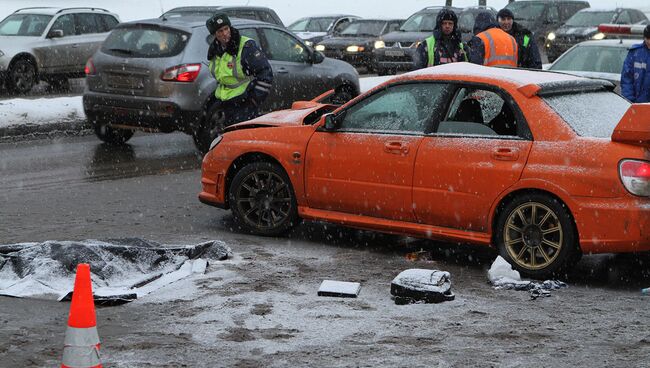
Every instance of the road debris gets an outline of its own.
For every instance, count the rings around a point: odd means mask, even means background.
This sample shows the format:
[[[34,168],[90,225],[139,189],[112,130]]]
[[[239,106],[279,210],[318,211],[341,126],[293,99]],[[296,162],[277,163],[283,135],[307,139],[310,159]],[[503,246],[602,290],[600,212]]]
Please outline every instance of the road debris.
[[[348,282],[329,280],[324,280],[321,284],[318,291],[317,295],[320,296],[339,297],[356,298],[359,294],[361,286],[360,283],[354,282]]]
[[[409,269],[402,272],[395,277],[391,283],[391,293],[394,297],[395,304],[428,303],[437,303],[454,300],[455,296],[451,291],[451,277],[449,272],[436,270],[422,269]]]
[[[534,300],[540,297],[551,297],[550,291],[568,287],[566,283],[556,280],[548,280],[541,282],[537,282],[522,280],[518,271],[512,269],[511,265],[502,257],[498,256],[493,263],[491,267],[488,271],[488,279],[495,289],[500,290],[511,290],[528,291],[531,299]]]

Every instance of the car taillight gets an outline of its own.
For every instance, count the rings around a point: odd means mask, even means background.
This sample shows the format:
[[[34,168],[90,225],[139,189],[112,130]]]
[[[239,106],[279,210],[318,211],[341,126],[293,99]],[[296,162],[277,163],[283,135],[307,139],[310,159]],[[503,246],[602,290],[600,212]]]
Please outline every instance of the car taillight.
[[[622,182],[626,189],[632,194],[639,196],[650,196],[650,162],[635,160],[622,160],[619,164],[619,174]]]
[[[161,74],[161,79],[166,81],[189,82],[193,82],[198,76],[201,68],[201,64],[187,64],[175,66],[164,71],[162,75]]]
[[[94,75],[96,72],[96,70],[91,57],[87,62],[85,66],[84,71],[85,75]]]

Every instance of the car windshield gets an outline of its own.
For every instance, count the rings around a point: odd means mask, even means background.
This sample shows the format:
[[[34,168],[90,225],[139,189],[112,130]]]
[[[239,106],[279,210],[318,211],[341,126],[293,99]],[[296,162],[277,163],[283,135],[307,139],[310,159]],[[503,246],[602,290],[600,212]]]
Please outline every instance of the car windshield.
[[[551,65],[550,70],[566,71],[578,71],[620,74],[628,51],[627,47],[610,47],[600,46],[578,45],[565,53],[554,63]]]
[[[579,27],[595,27],[603,23],[611,23],[613,20],[615,12],[611,11],[604,11],[600,12],[592,11],[583,11],[575,14],[570,18],[569,18],[565,24],[566,26]]]
[[[585,93],[566,94],[544,97],[545,102],[551,106],[573,129],[578,135],[586,137],[605,138],[610,138],[615,128],[629,108],[631,104],[626,100],[614,92],[589,92]]]
[[[539,18],[542,16],[545,6],[543,2],[516,1],[511,3],[506,6],[506,8],[512,11],[515,16],[515,20],[534,20]]]
[[[386,22],[382,21],[353,21],[342,31],[341,31],[340,35],[345,36],[357,35],[360,36],[379,36],[384,28]]]
[[[102,46],[102,52],[113,55],[128,57],[155,58],[175,56],[180,53],[185,47],[191,35],[181,31],[170,29],[163,29],[156,27],[144,27],[135,25],[135,27],[121,27],[113,30],[104,42]]]
[[[417,13],[408,18],[405,22],[400,28],[401,31],[408,32],[431,32],[434,30],[436,21],[437,13],[439,12],[425,12]]]
[[[298,32],[327,32],[331,25],[337,18],[333,17],[323,17],[321,18],[304,18],[297,21],[292,24],[288,27],[291,31]]]
[[[0,35],[5,36],[41,36],[52,18],[53,17],[48,15],[26,14],[12,14],[0,22]]]

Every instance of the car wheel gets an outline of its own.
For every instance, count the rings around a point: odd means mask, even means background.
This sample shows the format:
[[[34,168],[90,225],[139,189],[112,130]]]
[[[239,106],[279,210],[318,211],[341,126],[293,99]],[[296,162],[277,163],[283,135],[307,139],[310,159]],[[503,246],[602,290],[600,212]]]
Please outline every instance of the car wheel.
[[[343,85],[338,87],[333,95],[330,100],[332,104],[338,105],[342,105],[346,103],[356,96],[355,92],[353,87],[349,85]]]
[[[215,138],[223,133],[225,126],[225,115],[219,103],[215,103],[208,110],[202,122],[197,130],[192,135],[196,148],[203,154],[207,153],[210,145]]]
[[[17,93],[24,94],[30,91],[36,83],[36,69],[32,62],[26,59],[19,59],[12,64],[9,71],[7,81],[7,87],[12,91]]]
[[[291,182],[283,168],[277,164],[266,162],[254,162],[242,168],[235,176],[229,189],[229,203],[236,222],[242,229],[255,234],[270,236],[280,235],[296,225],[298,219],[297,210],[297,204]]]
[[[118,145],[124,144],[126,142],[134,135],[134,130],[113,128],[109,126],[106,122],[100,121],[97,117],[89,116],[88,119],[93,126],[96,136],[101,140],[109,144]]]
[[[519,196],[505,205],[500,213],[495,230],[495,242],[501,256],[505,258],[511,265],[523,275],[535,278],[542,278],[559,275],[579,260],[580,255],[577,232],[572,218],[566,206],[558,200],[548,195],[537,193],[532,193]]]

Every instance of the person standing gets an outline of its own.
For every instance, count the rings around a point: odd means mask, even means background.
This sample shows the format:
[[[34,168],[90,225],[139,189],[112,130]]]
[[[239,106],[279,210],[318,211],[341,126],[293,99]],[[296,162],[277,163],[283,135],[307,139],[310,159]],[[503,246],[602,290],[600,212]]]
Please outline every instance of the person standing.
[[[542,62],[537,43],[536,42],[533,33],[518,23],[514,21],[514,14],[510,9],[504,8],[497,13],[497,20],[501,29],[516,39],[518,50],[518,66],[523,68],[542,69]]]
[[[491,14],[487,12],[481,12],[476,17],[473,31],[475,35],[469,42],[470,54],[470,62],[481,65],[492,66],[504,66],[517,67],[518,61],[518,48],[515,38],[511,36],[500,28]]]
[[[624,63],[621,75],[621,91],[623,96],[633,103],[641,103],[650,102],[650,72],[647,71],[650,64],[650,25],[647,25],[644,30],[644,42],[630,47],[629,51]]]
[[[432,35],[418,45],[414,58],[414,69],[419,69],[432,66],[462,61],[469,61],[468,56],[466,51],[466,47],[462,41],[460,32],[457,27],[457,16],[453,10],[449,9],[442,9],[438,14],[436,20],[436,24]]]
[[[225,126],[252,119],[260,115],[259,107],[269,94],[271,90],[273,79],[273,74],[271,66],[267,58],[257,45],[255,40],[240,35],[239,31],[232,26],[227,14],[217,13],[206,21],[206,26],[215,39],[210,45],[208,50],[209,70],[218,83],[215,93],[217,103],[207,109],[220,109],[225,115]],[[208,117],[213,115],[208,111]]]

